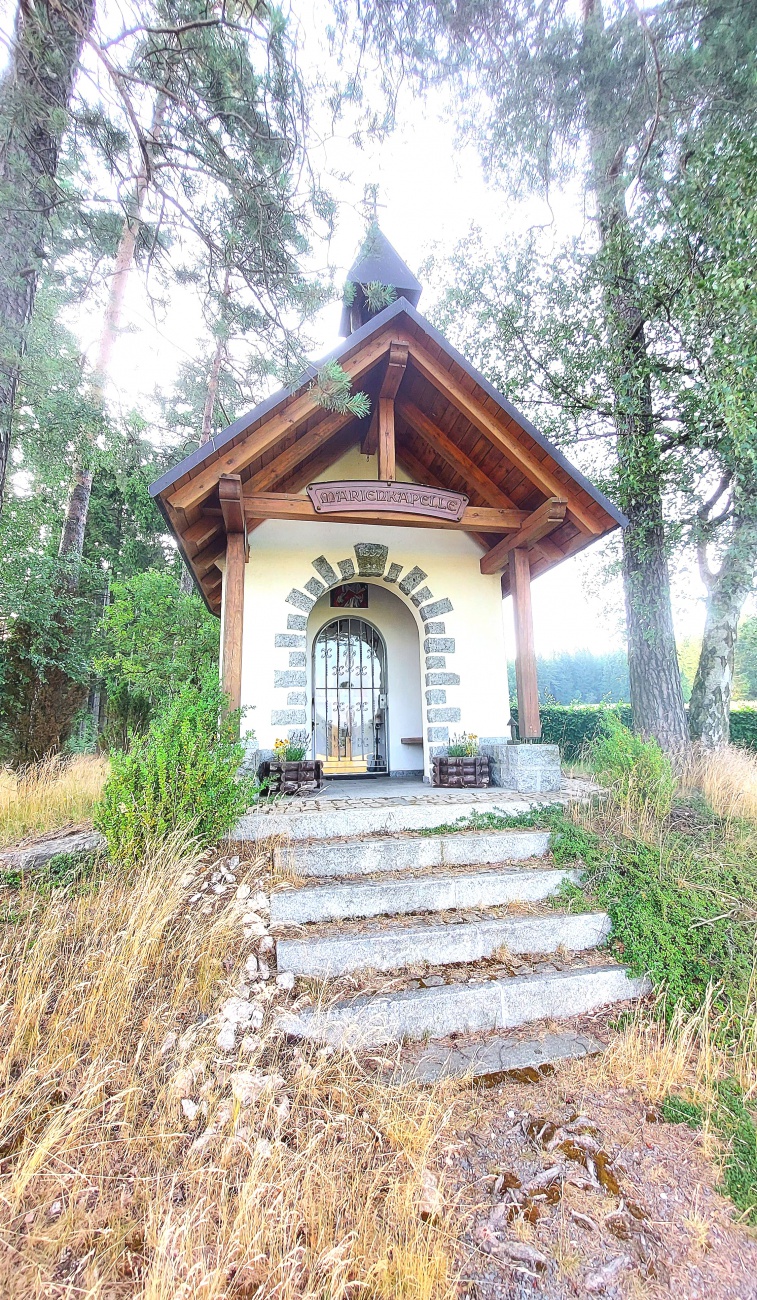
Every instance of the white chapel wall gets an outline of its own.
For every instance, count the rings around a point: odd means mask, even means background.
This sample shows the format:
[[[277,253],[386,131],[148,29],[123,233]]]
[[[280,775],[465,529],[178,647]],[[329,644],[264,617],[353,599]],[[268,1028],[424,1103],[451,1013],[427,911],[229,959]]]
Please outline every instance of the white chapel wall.
[[[308,621],[312,609],[332,582],[359,576],[399,598],[416,624],[419,648],[419,674],[423,718],[424,768],[428,772],[431,753],[442,751],[449,736],[464,730],[488,737],[505,736],[509,714],[506,656],[499,577],[479,574],[480,549],[466,534],[453,530],[337,524],[323,520],[311,522],[267,520],[250,534],[250,559],[246,566],[242,685],[242,704],[247,710],[243,725],[254,729],[260,751],[270,751],[276,738],[311,724],[311,671]],[[327,478],[374,477],[365,459],[357,454],[334,465]],[[421,767],[419,750],[410,760],[390,750],[391,765],[406,770]],[[389,703],[391,746],[397,737],[396,715],[399,705],[393,690]],[[389,652],[389,674],[392,684],[397,681]],[[427,576],[416,581],[418,569]]]
[[[423,766],[423,747],[402,745],[402,737],[423,737],[422,671],[421,642],[418,626],[410,610],[391,588],[383,585],[383,578],[372,577],[359,579],[369,585],[367,610],[332,610],[328,591],[318,600],[308,616],[307,631],[307,655],[308,671],[312,673],[312,652],[313,642],[319,631],[332,620],[341,616],[364,618],[379,630],[384,639],[387,653],[389,760],[390,770],[394,772],[420,770]]]

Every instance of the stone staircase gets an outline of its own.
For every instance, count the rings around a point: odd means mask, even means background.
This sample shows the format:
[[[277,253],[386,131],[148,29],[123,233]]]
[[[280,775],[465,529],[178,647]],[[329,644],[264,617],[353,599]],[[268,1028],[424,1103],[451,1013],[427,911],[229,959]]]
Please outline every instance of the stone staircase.
[[[564,882],[578,879],[577,871],[555,867],[549,855],[549,833],[541,830],[481,830],[422,835],[417,832],[470,816],[470,804],[440,806],[431,799],[376,807],[252,814],[239,825],[236,837],[262,840],[273,830],[279,841],[274,850],[274,870],[282,882],[271,892],[271,924],[277,939],[277,969],[309,981],[317,1003],[280,1015],[279,1026],[291,1035],[358,1050],[416,1043],[422,1046],[404,1051],[401,1071],[420,1080],[451,1074],[492,1075],[598,1050],[596,1041],[567,1027],[556,1034],[542,1022],[571,1020],[612,1003],[637,998],[647,990],[646,980],[632,978],[600,948],[610,932],[610,918],[600,911],[568,912],[551,902]]]

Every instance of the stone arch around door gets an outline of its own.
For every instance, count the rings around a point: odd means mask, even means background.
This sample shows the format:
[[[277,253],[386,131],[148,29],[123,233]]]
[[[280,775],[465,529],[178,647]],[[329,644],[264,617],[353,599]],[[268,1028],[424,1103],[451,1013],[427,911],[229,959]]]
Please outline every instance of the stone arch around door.
[[[373,542],[356,542],[353,548],[354,556],[336,562],[336,569],[323,554],[311,561],[314,572],[299,588],[292,588],[287,597],[286,629],[275,633],[275,648],[288,652],[288,666],[274,669],[274,689],[281,694],[281,706],[272,710],[271,723],[288,729],[289,734],[310,725],[309,714],[307,655],[307,618],[316,601],[332,587],[357,578],[387,583],[411,610],[423,627],[422,643],[425,660],[425,687],[422,699],[425,735],[424,748],[431,756],[446,752],[450,724],[461,723],[461,710],[454,701],[461,677],[454,670],[455,638],[449,635],[444,616],[453,613],[453,603],[445,596],[436,596],[425,582],[429,575],[415,563],[403,574],[404,565],[389,560],[389,546]]]

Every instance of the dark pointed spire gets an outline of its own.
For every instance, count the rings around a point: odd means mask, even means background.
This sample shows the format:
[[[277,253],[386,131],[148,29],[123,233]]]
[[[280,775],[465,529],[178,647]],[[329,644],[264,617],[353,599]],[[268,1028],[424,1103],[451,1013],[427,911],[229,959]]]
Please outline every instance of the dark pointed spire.
[[[423,289],[420,283],[374,221],[369,228],[362,246],[347,276],[340,328],[340,333],[344,338],[361,326],[397,298],[403,297],[416,307]]]

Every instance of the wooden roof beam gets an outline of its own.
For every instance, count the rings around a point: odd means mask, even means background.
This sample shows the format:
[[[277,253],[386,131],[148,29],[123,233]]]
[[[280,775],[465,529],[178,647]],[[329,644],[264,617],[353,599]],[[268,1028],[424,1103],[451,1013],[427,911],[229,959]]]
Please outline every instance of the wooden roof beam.
[[[469,484],[475,488],[488,504],[497,507],[514,507],[514,502],[506,493],[489,479],[483,470],[464,452],[430,419],[412,401],[400,400],[397,404],[397,409],[400,415],[419,437],[456,473],[464,477]]]
[[[532,512],[518,532],[509,537],[504,538],[488,551],[480,560],[480,572],[486,575],[501,572],[508,565],[511,552],[517,549],[526,549],[547,536],[564,522],[568,502],[559,498],[551,498]]]
[[[288,477],[305,460],[334,439],[355,417],[350,413],[331,413],[318,423],[289,447],[274,457],[272,461],[250,477],[244,485],[246,494],[267,491]]]
[[[394,401],[406,370],[409,352],[407,345],[399,342],[391,342],[388,360],[377,399],[374,403],[369,426],[361,447],[362,455],[376,455],[379,445],[379,436],[381,400]],[[385,478],[383,474],[379,473],[379,478]]]
[[[216,459],[206,462],[196,475],[174,490],[167,499],[174,510],[186,510],[201,503],[216,487],[222,475],[239,473],[303,422],[319,408],[313,386],[309,386],[287,406],[274,412],[252,433],[239,432],[240,441],[220,451]],[[366,342],[350,357],[341,362],[342,368],[353,382],[357,381],[388,352],[392,341],[387,334],[378,334]]]
[[[204,548],[218,531],[219,523],[217,517],[212,517],[202,514],[194,523],[190,525],[182,535],[183,544],[189,555],[196,554]]]
[[[245,521],[243,503],[242,481],[240,475],[223,475],[219,482],[219,496],[226,534],[245,533]]]
[[[414,476],[416,483],[450,490],[447,486],[406,447],[398,445],[396,451],[398,464],[408,473]],[[469,535],[474,539],[484,552],[490,548],[490,540],[479,532],[470,532]]]
[[[310,521],[326,518],[331,522],[374,523],[386,525],[450,529],[466,531],[512,532],[517,533],[526,517],[523,511],[515,509],[500,509],[467,506],[460,521],[421,516],[391,511],[367,511],[330,513],[326,516],[318,514],[308,497],[290,493],[268,493],[244,497],[245,518],[250,522],[268,518],[277,518],[295,521]]]
[[[538,458],[519,442],[496,417],[492,415],[446,370],[414,338],[409,345],[412,362],[418,372],[447,397],[511,463],[517,466],[526,477],[548,497],[568,497],[569,510],[592,535],[599,535],[605,530],[556,477],[540,462]]]

